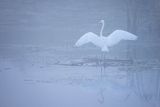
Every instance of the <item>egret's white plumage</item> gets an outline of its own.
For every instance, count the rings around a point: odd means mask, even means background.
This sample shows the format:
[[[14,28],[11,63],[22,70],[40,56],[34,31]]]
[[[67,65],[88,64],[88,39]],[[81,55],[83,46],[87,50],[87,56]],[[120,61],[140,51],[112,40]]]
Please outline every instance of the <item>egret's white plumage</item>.
[[[137,36],[133,34],[126,31],[121,30],[117,30],[112,33],[107,37],[103,36],[102,33],[104,26],[104,20],[101,20],[102,26],[100,33],[100,36],[96,35],[95,33],[89,32],[85,34],[81,37],[80,38],[76,43],[75,45],[78,47],[83,45],[87,43],[92,43],[102,49],[101,50],[101,51],[108,52],[109,50],[108,48],[113,46],[119,43],[120,41],[125,40],[136,40],[137,38]]]

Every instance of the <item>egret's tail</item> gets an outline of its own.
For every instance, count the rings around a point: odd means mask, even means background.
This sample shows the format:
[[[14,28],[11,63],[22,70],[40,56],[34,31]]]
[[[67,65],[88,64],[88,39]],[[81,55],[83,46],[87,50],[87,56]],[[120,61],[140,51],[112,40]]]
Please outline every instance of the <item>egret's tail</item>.
[[[107,48],[106,46],[102,48],[101,51],[104,52],[109,52],[108,46]]]

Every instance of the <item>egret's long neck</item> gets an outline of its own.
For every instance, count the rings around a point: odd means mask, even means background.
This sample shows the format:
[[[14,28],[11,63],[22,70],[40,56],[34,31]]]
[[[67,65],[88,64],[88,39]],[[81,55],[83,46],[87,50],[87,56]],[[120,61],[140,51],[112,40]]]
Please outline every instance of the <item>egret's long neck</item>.
[[[100,33],[100,37],[104,36],[102,35],[104,27],[104,22],[102,22],[102,25]]]

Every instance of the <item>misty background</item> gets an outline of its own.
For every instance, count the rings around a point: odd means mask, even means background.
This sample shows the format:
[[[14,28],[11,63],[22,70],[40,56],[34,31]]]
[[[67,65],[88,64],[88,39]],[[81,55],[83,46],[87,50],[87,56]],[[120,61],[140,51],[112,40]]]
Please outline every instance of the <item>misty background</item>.
[[[0,107],[102,107],[106,106],[113,107],[159,107],[160,103],[160,31],[160,0],[0,0]],[[74,47],[75,42],[84,34],[88,32],[92,32],[99,35],[101,27],[99,22],[102,18],[105,22],[104,30],[103,33],[105,37],[117,29],[121,29],[132,33],[138,36],[138,40],[134,41],[124,41],[111,48],[109,53],[106,53],[106,59],[100,59],[102,54],[100,49],[91,44],[87,44],[79,48]],[[100,75],[102,71],[104,74]]]
[[[160,53],[156,50],[160,48],[159,47],[160,37],[159,38],[160,30],[160,1],[158,0],[112,0],[50,0],[16,0],[0,0],[0,43],[3,44],[34,45],[51,46],[68,46],[72,47],[76,41],[81,36],[85,33],[90,31],[99,34],[101,26],[98,22],[102,19],[106,20],[105,21],[104,35],[106,36],[115,30],[120,29],[125,30],[137,35],[139,37],[135,44],[136,44],[136,51],[137,56],[142,56],[143,53],[149,52],[149,56],[153,56],[152,58],[159,57]],[[123,50],[129,48],[125,42],[123,46]],[[115,49],[114,52],[115,53],[117,49]]]

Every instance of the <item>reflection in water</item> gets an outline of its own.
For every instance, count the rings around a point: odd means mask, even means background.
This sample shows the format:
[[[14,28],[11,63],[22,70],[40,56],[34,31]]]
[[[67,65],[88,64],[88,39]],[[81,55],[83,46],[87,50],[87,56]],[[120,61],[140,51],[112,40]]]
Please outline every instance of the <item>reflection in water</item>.
[[[138,62],[134,64],[132,68],[130,67],[127,68],[127,72],[128,86],[133,89],[134,93],[138,96],[143,100],[148,102],[152,102],[157,101],[159,104],[160,96],[160,70],[159,66],[160,67],[158,63],[154,63],[152,62],[148,63],[148,62],[141,63],[139,62],[138,64]]]
[[[153,71],[143,71],[132,73],[133,77],[134,87],[134,91],[144,100],[148,102],[152,100],[154,101],[155,100],[159,100],[159,94],[160,88],[159,90],[160,84],[160,73],[159,71],[155,71],[151,70]]]
[[[150,63],[146,64],[142,63],[141,64],[137,64],[137,62],[133,63],[129,63],[131,64],[128,66],[121,67],[126,69],[122,69],[126,72],[127,83],[125,87],[126,88],[128,88],[133,91],[134,95],[135,94],[143,100],[147,102],[153,102],[157,101],[159,104],[160,96],[160,67],[156,62],[155,66],[154,64],[151,65]],[[106,59],[104,57],[104,61],[102,58],[100,61],[100,73],[101,71],[100,83],[101,81],[103,85],[100,85],[98,94],[98,102],[102,104],[105,102],[105,94],[104,96],[105,88],[110,84],[107,84],[108,82],[106,75],[107,74],[106,70],[108,65],[106,64],[108,64]],[[130,93],[128,93],[125,98],[126,99],[128,99],[130,97]],[[111,85],[115,85],[117,84],[113,84]],[[120,70],[119,72],[121,72]],[[116,85],[115,87],[117,87]],[[124,91],[123,89],[122,91]]]

